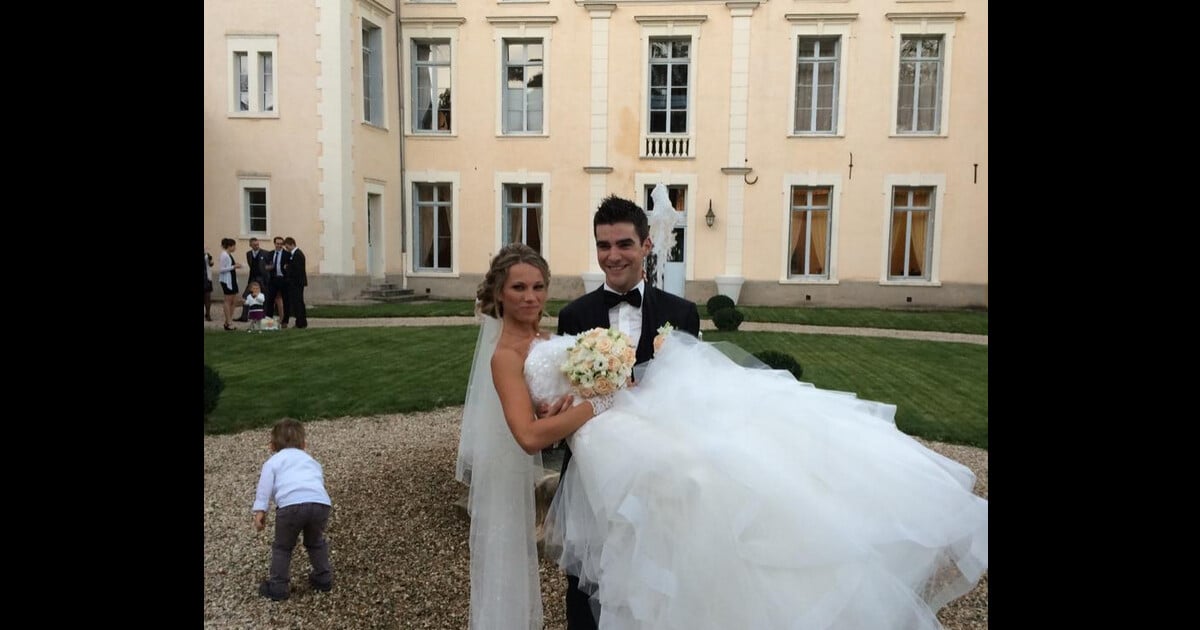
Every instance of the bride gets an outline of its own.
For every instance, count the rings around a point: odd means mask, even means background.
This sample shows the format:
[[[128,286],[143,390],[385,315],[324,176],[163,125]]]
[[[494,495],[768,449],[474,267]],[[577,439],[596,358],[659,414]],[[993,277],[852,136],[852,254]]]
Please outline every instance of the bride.
[[[936,610],[971,589],[987,569],[987,501],[973,494],[974,475],[969,469],[922,446],[893,425],[895,407],[803,384],[784,371],[741,368],[712,346],[683,333],[670,333],[635,386],[605,397],[581,399],[553,416],[535,419],[536,405],[560,399],[569,387],[559,369],[575,337],[542,335],[538,329],[550,276],[545,260],[523,245],[509,245],[497,255],[479,292],[482,326],[466,400],[457,475],[471,486],[471,628],[541,629],[532,486],[540,471],[540,449],[566,437],[574,454],[544,523],[546,551],[601,607],[601,630],[672,629],[937,630]]]

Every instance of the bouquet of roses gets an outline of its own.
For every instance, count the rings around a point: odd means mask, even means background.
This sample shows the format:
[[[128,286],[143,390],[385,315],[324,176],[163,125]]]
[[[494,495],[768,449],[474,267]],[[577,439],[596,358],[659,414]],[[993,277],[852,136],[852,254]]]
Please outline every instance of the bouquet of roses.
[[[567,357],[561,367],[575,391],[583,398],[612,394],[626,386],[636,360],[636,350],[625,333],[615,328],[594,328],[579,335],[573,347],[568,350]]]

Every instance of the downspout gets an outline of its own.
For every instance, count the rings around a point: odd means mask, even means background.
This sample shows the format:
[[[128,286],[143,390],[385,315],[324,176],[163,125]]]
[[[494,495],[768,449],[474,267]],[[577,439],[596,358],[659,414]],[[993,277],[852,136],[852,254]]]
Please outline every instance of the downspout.
[[[406,234],[404,228],[406,213],[406,188],[404,176],[405,172],[405,141],[406,135],[404,131],[405,119],[405,99],[403,79],[403,59],[402,50],[403,42],[400,16],[402,1],[396,0],[396,51],[397,87],[399,111],[398,129],[399,137],[399,157],[400,163],[399,178],[400,200],[401,207],[400,212],[401,254],[402,290],[407,290],[407,274],[408,266]]]

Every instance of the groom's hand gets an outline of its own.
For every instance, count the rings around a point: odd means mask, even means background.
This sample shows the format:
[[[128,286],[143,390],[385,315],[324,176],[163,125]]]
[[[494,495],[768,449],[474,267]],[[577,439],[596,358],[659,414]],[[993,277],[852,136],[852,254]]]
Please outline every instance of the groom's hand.
[[[554,416],[569,408],[573,400],[572,394],[567,394],[554,402],[549,404],[545,403],[539,404],[536,411],[539,418]]]

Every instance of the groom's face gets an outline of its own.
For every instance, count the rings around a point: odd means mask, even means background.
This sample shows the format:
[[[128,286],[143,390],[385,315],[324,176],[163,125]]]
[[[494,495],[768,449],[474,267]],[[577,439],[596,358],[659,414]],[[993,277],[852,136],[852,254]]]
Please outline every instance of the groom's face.
[[[597,258],[599,265],[605,274],[607,284],[613,289],[619,292],[625,292],[633,288],[642,279],[643,262],[650,249],[650,240],[641,241],[632,223],[623,222],[614,224],[601,224],[595,226]]]

